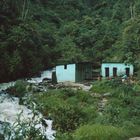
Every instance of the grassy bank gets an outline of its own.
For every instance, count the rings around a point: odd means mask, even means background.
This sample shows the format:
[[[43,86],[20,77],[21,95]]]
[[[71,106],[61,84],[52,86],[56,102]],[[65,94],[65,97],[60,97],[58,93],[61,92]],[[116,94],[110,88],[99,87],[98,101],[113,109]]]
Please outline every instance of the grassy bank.
[[[98,140],[124,140],[134,136],[140,136],[140,122],[139,118],[140,114],[140,99],[139,92],[140,87],[139,83],[136,84],[122,83],[118,80],[108,81],[94,82],[93,87],[90,92],[84,92],[80,90],[74,91],[76,90],[68,89],[52,90],[46,93],[34,94],[32,98],[38,105],[38,109],[42,112],[45,117],[48,117],[54,120],[54,128],[57,132],[56,140],[63,140],[61,139],[70,140],[86,140],[84,139],[91,140],[95,139]],[[106,97],[107,102],[101,111],[99,108],[99,103]],[[110,96],[104,97],[103,93],[110,93]],[[101,95],[99,96],[94,96],[94,93]]]

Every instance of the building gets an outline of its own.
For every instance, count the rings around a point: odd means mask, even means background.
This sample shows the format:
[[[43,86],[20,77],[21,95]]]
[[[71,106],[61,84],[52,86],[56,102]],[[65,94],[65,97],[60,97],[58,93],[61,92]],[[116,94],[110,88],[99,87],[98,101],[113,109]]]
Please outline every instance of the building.
[[[131,74],[132,76],[134,72],[134,68],[132,64],[117,63],[102,63],[101,68],[101,73],[102,77],[113,77],[125,75],[125,74],[129,77]]]
[[[62,65],[56,66],[56,72],[57,82],[63,82],[68,81],[75,82],[75,64],[69,64],[67,65]]]
[[[72,64],[62,65],[56,66],[56,72],[57,82],[64,82],[68,81],[75,82],[81,82],[87,80],[93,80],[95,75],[97,75],[95,76],[99,75],[99,73],[94,71],[93,66],[94,68],[94,64],[89,62],[84,62],[80,63]]]

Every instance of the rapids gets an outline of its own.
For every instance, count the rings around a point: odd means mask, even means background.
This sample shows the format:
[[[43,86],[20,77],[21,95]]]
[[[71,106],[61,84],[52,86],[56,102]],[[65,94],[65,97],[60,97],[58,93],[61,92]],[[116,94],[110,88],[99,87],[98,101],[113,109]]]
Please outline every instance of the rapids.
[[[34,115],[33,111],[29,109],[25,106],[23,105],[19,105],[19,99],[15,97],[11,97],[8,95],[1,92],[0,93],[0,123],[1,121],[0,130],[2,134],[2,125],[3,123],[7,123],[11,125],[11,126],[15,126],[19,123],[18,121],[20,117],[20,123],[24,122],[25,124],[26,122],[28,127],[28,124],[35,126],[35,128],[39,130],[47,139],[48,140],[53,140],[56,138],[53,136],[55,133],[54,129],[53,131],[52,128],[52,120],[48,120],[43,118],[42,114],[38,112],[36,114],[38,115]],[[42,119],[45,123],[46,125],[45,127],[42,123]],[[13,137],[13,136],[14,135],[10,136]]]
[[[15,85],[16,81],[12,81],[12,82],[5,83],[1,83],[0,86],[0,133],[3,133],[3,124],[7,123],[8,124],[11,126],[14,126],[18,124],[19,119],[20,117],[20,121],[22,124],[22,122],[26,123],[30,125],[34,125],[35,123],[35,128],[41,132],[47,139],[48,140],[54,140],[55,138],[53,135],[56,133],[54,132],[56,131],[52,130],[52,120],[50,120],[44,119],[41,113],[37,112],[37,115],[34,115],[33,111],[29,109],[24,105],[19,105],[19,98],[15,97],[12,97],[7,94],[6,93],[6,89]],[[30,79],[26,81],[30,83],[35,83],[37,84],[41,82],[45,78],[51,79],[52,75],[52,73],[53,69],[49,69],[51,70],[46,70],[41,72],[41,75],[36,77],[30,78]],[[45,125],[42,124],[44,124],[45,122]],[[13,137],[12,135],[11,137]],[[42,122],[43,120],[43,123]]]

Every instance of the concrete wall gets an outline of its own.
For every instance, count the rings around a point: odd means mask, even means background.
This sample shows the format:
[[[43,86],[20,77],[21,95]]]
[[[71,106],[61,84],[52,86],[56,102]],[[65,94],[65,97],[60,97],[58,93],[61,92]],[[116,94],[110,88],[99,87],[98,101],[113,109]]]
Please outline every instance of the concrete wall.
[[[126,68],[130,68],[130,75],[133,75],[134,68],[133,65],[129,64],[130,65],[126,65],[123,63],[103,63],[101,67],[101,74],[104,78],[105,76],[105,68],[108,67],[109,67],[109,77],[112,77],[113,75],[113,67],[116,67],[117,69],[117,76],[124,75],[126,72]]]
[[[75,82],[76,67],[76,65],[74,64],[68,64],[66,69],[65,70],[65,65],[56,66],[56,70],[57,82],[64,82],[68,81]]]

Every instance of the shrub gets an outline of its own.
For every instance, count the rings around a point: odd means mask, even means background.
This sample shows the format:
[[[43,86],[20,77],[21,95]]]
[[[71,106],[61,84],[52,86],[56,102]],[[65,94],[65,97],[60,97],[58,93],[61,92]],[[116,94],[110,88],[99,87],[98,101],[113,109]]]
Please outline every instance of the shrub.
[[[136,83],[138,84],[134,84],[133,89],[136,93],[139,93],[140,91],[140,83]]]
[[[98,114],[97,115],[96,109],[94,105],[86,105],[88,106],[84,106],[82,110],[83,114],[85,114],[84,120],[86,124],[86,122],[89,123],[94,123],[95,122],[95,118],[96,118]]]
[[[4,140],[5,139],[3,134],[0,134],[0,140]]]
[[[20,80],[19,80],[15,83],[14,87],[9,88],[7,91],[8,93],[17,97],[23,97],[25,95],[26,91],[27,82]]]
[[[91,89],[92,92],[99,93],[103,93],[101,94],[109,92],[113,97],[122,98],[125,96],[136,95],[136,92],[138,92],[140,87],[137,85],[132,84],[128,83],[122,83],[120,79],[121,78],[115,78],[117,79],[107,80],[97,81],[93,83],[93,87]]]
[[[121,78],[119,77],[116,78],[109,81],[108,82],[111,87],[118,87],[123,84]]]
[[[80,125],[90,121],[94,119],[96,115],[94,104],[94,99],[88,94],[79,90],[77,91],[69,89],[65,89],[63,90],[53,90],[47,93],[42,94],[38,94],[34,95],[33,96],[36,101],[36,102],[38,105],[42,104],[42,107],[38,109],[47,117],[49,116],[54,122],[54,126],[56,130],[58,130],[62,132],[70,132],[76,129]]]
[[[82,126],[78,129],[75,131],[74,136],[74,140],[122,140],[127,137],[127,135],[125,131],[121,128],[117,128],[112,126],[107,126],[95,124],[96,125],[86,125]]]
[[[36,126],[41,124],[40,120],[36,120],[34,119],[35,115],[35,113],[32,118],[32,119],[29,120],[31,121],[24,121],[24,123],[21,119],[22,115],[22,113],[18,115],[18,119],[12,124],[7,123],[3,125],[2,129],[4,136],[5,139],[8,140],[48,140],[45,135],[45,131],[40,131],[40,128],[36,128]]]
[[[112,90],[111,86],[110,85],[110,81],[108,80],[101,80],[103,81],[98,81],[94,82],[92,88],[89,90],[94,92],[97,93],[102,93],[111,92]]]
[[[27,82],[22,80],[18,80],[15,84],[15,86],[14,86],[16,90],[16,91],[21,93],[22,92],[26,92],[26,90]]]
[[[56,136],[55,140],[74,140],[71,133],[62,133],[58,132],[56,135]]]

